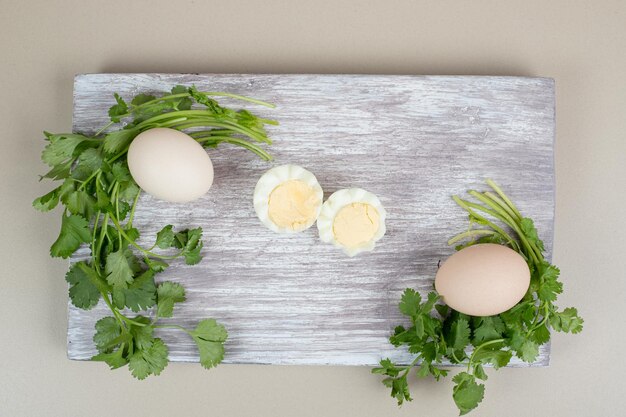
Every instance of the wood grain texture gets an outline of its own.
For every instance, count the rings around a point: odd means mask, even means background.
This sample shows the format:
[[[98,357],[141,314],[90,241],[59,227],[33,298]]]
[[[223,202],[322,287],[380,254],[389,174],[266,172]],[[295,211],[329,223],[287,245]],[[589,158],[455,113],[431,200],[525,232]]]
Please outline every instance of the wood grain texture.
[[[388,344],[388,335],[403,319],[396,308],[402,291],[408,286],[426,293],[431,289],[438,262],[454,252],[445,244],[448,238],[467,227],[467,217],[449,196],[471,189],[484,189],[484,178],[496,180],[527,216],[533,217],[550,256],[552,249],[554,205],[554,82],[544,78],[441,76],[145,74],[94,74],[75,77],[73,130],[90,134],[107,123],[107,111],[115,91],[127,98],[139,93],[162,93],[177,84],[195,85],[201,90],[237,92],[277,104],[274,110],[246,104],[247,108],[263,116],[280,120],[281,125],[268,129],[275,143],[269,150],[275,157],[274,163],[263,162],[249,152],[225,145],[209,152],[215,167],[215,183],[208,194],[192,204],[168,204],[143,194],[135,218],[144,243],[151,243],[157,230],[169,223],[183,227],[202,226],[205,232],[204,260],[196,267],[175,263],[157,279],[183,283],[189,300],[176,308],[173,322],[192,327],[202,318],[214,317],[229,328],[226,363],[375,365],[382,356],[406,363],[411,355]],[[327,195],[343,187],[361,187],[378,195],[388,212],[387,233],[374,252],[349,258],[330,245],[319,242],[315,227],[294,236],[277,235],[264,228],[255,216],[251,198],[256,181],[271,165],[297,163],[314,172]],[[109,312],[103,302],[89,312],[69,305],[68,358],[86,360],[96,353],[92,341],[95,321]],[[194,343],[179,331],[162,329],[159,334],[169,346],[172,361],[198,361]],[[546,366],[549,361],[549,345],[544,345],[534,366]],[[220,102],[239,108],[242,103],[224,99]],[[76,254],[77,259],[89,255],[85,247]],[[514,359],[510,366],[529,366]]]

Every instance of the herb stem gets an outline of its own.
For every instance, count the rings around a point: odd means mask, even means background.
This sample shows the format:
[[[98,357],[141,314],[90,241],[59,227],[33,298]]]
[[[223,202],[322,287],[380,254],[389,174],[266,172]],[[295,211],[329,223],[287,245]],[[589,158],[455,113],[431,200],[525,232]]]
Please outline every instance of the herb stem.
[[[470,357],[467,368],[468,372],[469,372],[473,363],[476,353],[485,347],[491,345],[499,343],[505,342],[505,339],[496,339],[483,343],[475,348]]]
[[[535,264],[539,264],[539,261],[534,250],[521,230],[518,224],[508,217],[508,215],[503,215],[501,209],[495,209],[490,201],[474,191],[470,191],[470,194],[482,201],[486,204],[493,208],[493,210],[472,202],[464,201],[469,207],[482,211],[500,220],[512,228],[516,233],[525,247],[528,255]]]
[[[174,324],[154,324],[153,327],[156,328],[175,328],[183,331],[189,334],[190,334],[190,331],[182,326]]]
[[[417,355],[414,359],[410,364],[406,366],[406,368],[403,373],[403,377],[407,375],[411,369],[415,366],[421,357],[421,355]]]
[[[508,197],[493,180],[487,178],[486,182],[504,201],[511,209],[516,215],[519,219],[523,218],[521,214],[516,207]]]
[[[269,161],[273,159],[271,155],[267,152],[258,146],[242,139],[232,137],[224,136],[215,136],[212,135],[204,137],[195,137],[196,141],[205,145],[203,146],[217,145],[220,143],[227,143],[235,145],[240,146],[251,151],[260,157],[264,160]]]
[[[456,203],[463,208],[474,217],[499,233],[509,242],[511,246],[515,248],[518,247],[517,242],[507,233],[501,228],[489,220],[472,209],[472,207],[480,209],[485,209],[481,206],[461,199],[457,196],[452,196]]]
[[[127,223],[126,228],[128,229],[132,228],[132,223],[134,218],[136,206],[137,206],[138,200],[141,194],[141,189],[139,189],[134,199],[132,207],[130,212],[129,219]]]
[[[144,254],[149,255],[156,258],[168,260],[166,259],[175,259],[181,256],[182,252],[175,255],[163,255],[157,254],[146,249],[141,246],[135,242],[132,238],[127,235],[125,231],[121,226],[117,218],[111,215],[111,220],[112,220],[119,234],[133,246]]]
[[[111,121],[106,125],[104,126],[95,133],[94,136],[96,137],[100,135],[102,133],[108,128],[114,124],[116,122]]]
[[[447,244],[452,245],[466,238],[476,236],[480,236],[493,235],[497,233],[493,230],[481,229],[476,229],[460,233],[448,240]]]

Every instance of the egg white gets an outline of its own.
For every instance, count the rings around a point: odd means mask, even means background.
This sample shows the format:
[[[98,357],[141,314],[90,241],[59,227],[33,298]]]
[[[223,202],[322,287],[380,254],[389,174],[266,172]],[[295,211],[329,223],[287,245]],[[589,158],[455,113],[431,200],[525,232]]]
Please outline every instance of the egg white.
[[[386,212],[377,196],[365,190],[358,188],[351,188],[337,191],[330,196],[327,201],[323,204],[317,223],[320,239],[324,242],[331,243],[338,248],[342,249],[348,256],[354,256],[361,252],[370,251],[374,249],[376,242],[382,238],[386,232],[385,219],[386,221]],[[354,248],[348,248],[339,243],[335,238],[333,227],[334,219],[342,208],[352,203],[362,203],[367,204],[376,209],[379,215],[379,227],[375,234],[369,242]]]
[[[319,216],[321,210],[323,198],[323,191],[315,176],[309,171],[299,166],[289,164],[272,168],[262,175],[255,188],[253,200],[255,211],[262,224],[271,230],[280,233],[296,233],[307,229],[313,225]],[[303,182],[313,189],[319,202],[315,215],[309,222],[296,229],[284,228],[277,225],[269,218],[269,201],[271,193],[281,184],[291,180],[298,180]]]

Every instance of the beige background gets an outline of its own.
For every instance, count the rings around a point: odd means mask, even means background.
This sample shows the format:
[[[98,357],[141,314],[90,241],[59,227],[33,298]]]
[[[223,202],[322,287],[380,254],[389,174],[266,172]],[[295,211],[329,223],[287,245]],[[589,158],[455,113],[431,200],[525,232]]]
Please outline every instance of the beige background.
[[[561,267],[567,290],[559,304],[578,306],[587,323],[583,334],[554,336],[551,367],[539,369],[509,369],[490,373],[485,400],[474,416],[552,416],[623,415],[625,406],[623,347],[626,343],[623,305],[626,293],[626,221],[623,214],[626,201],[626,1],[379,1],[173,1],[0,1],[0,168],[2,236],[0,243],[0,416],[218,415],[229,416],[452,416],[457,414],[451,398],[451,382],[418,381],[413,384],[414,401],[400,410],[368,367],[222,366],[207,373],[197,365],[173,364],[160,377],[141,382],[133,380],[126,370],[109,372],[103,364],[70,362],[65,357],[66,305],[65,262],[48,258],[48,248],[58,232],[59,214],[40,215],[30,208],[31,200],[51,187],[36,180],[45,167],[39,162],[42,130],[65,131],[71,127],[72,75],[83,72],[285,72],[521,75],[555,77],[557,85],[557,211],[554,262]]]

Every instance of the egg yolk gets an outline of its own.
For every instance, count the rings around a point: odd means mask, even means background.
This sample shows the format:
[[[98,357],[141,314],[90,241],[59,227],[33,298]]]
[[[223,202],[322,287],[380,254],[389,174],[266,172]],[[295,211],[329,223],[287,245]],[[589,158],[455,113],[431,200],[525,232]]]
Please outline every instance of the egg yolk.
[[[281,228],[287,228],[293,230],[299,230],[315,220],[320,201],[312,187],[300,180],[290,180],[280,184],[270,193],[269,200],[268,214],[271,221]]]
[[[373,239],[379,228],[380,215],[376,209],[370,205],[365,203],[352,203],[341,208],[335,217],[333,223],[333,231],[336,241],[345,247],[350,248],[355,248],[368,243]]]

